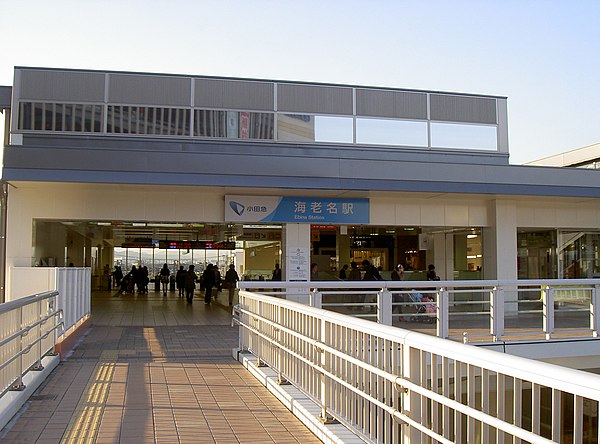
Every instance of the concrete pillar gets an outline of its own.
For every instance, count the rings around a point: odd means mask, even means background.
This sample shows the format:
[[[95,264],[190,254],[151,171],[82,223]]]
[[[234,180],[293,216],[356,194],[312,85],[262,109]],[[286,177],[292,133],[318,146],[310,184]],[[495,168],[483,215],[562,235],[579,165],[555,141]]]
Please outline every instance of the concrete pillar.
[[[453,248],[448,251],[447,244],[446,234],[442,233],[437,233],[432,236],[433,244],[430,248],[433,247],[432,256],[428,250],[427,259],[427,266],[432,263],[435,267],[437,275],[443,280],[452,279],[453,274],[448,272],[448,268],[450,265],[450,270],[453,270],[453,259],[451,255]],[[447,258],[450,250],[450,259]]]
[[[283,255],[285,259],[285,266],[283,269],[283,279],[291,281],[308,281],[310,276],[311,249],[310,232],[310,224],[300,224],[290,223],[284,225],[282,240]],[[287,299],[306,304],[309,304],[309,291],[295,290],[291,289],[287,295]]]
[[[484,248],[483,253],[484,279],[517,280],[517,231],[516,202],[509,200],[495,200],[489,207],[490,215],[489,219],[493,226],[483,230],[483,236]],[[516,288],[512,287],[503,287],[505,304],[505,315],[509,316],[518,313],[518,294]]]
[[[490,213],[490,220],[493,225],[489,228],[484,229],[483,237],[484,247],[483,255],[484,273],[484,279],[517,280],[517,235],[516,202],[508,200],[497,200],[492,202],[489,209]]]
[[[351,259],[350,253],[351,247],[351,240],[349,235],[345,234],[338,234],[337,239],[337,252],[339,259],[339,270],[346,264],[350,265]]]

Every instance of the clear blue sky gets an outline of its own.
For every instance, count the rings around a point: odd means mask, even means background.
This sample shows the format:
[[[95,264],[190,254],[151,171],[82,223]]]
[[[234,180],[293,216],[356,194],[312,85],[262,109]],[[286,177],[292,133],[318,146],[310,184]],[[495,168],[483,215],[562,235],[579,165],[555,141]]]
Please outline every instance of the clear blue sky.
[[[12,85],[14,66],[31,66],[156,72],[308,81],[489,94],[507,96],[509,101],[509,136],[511,163],[520,163],[600,141],[600,0],[423,0],[405,1],[305,0],[301,1],[221,0],[116,1],[110,0],[0,0],[0,85]]]

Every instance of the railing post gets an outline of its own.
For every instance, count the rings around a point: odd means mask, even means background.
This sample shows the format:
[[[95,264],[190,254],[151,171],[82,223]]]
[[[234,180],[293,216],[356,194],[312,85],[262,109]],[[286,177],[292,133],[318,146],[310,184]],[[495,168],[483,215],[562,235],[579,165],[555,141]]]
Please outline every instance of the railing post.
[[[290,383],[287,380],[283,375],[284,371],[284,362],[285,358],[282,343],[282,337],[283,335],[281,327],[277,329],[278,361],[276,370],[278,375],[277,380],[278,385],[286,385]],[[280,304],[277,308],[277,325],[281,326],[283,319],[283,308]]]
[[[319,371],[320,383],[320,397],[321,409],[320,420],[325,424],[330,424],[335,422],[332,416],[328,414],[327,410],[329,399],[329,392],[330,388],[328,383],[328,379],[325,375],[323,371]],[[328,368],[327,361],[327,355],[324,348],[316,346],[319,354],[319,362],[320,368],[324,370]],[[327,339],[326,322],[324,319],[320,319],[319,342],[325,344]]]
[[[377,322],[384,325],[392,325],[392,294],[386,286],[378,292],[377,297]]]
[[[600,285],[594,285],[591,290],[590,316],[590,329],[591,327],[593,337],[598,337],[598,333],[600,328],[600,299]]]
[[[38,324],[35,328],[36,351],[36,355],[37,359],[35,363],[31,366],[31,370],[40,371],[44,368],[41,363],[42,357],[42,343],[41,339],[42,335],[42,324]],[[43,311],[44,304],[49,307],[48,300],[40,300],[37,304],[37,316],[38,322],[44,316]],[[45,314],[49,314],[49,309],[47,309]]]
[[[316,308],[322,308],[322,294],[319,290],[319,289],[316,288],[311,290],[310,294],[310,298],[309,305]]]
[[[543,330],[545,334],[546,339],[549,340],[554,332],[554,288],[549,287],[548,285],[543,285],[541,293],[542,297],[543,311]]]
[[[22,354],[17,358],[18,364],[18,378],[16,382],[11,386],[10,390],[15,391],[21,391],[25,389],[25,386],[22,379],[23,375],[23,356]],[[23,330],[23,305],[19,309],[19,315],[20,319],[19,326],[19,330]],[[23,337],[22,333],[19,337],[19,352],[22,353],[23,349]]]
[[[437,336],[441,338],[447,339],[449,335],[449,294],[448,290],[444,288],[440,288],[438,291],[438,296],[436,301],[437,311]]]
[[[494,341],[500,340],[504,334],[504,288],[500,286],[493,288],[490,292],[490,332]]]

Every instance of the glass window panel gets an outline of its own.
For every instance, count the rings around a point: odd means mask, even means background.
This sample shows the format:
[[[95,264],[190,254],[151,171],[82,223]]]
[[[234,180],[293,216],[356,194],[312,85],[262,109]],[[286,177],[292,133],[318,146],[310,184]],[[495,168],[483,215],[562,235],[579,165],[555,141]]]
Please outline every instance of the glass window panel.
[[[63,116],[63,131],[72,131],[73,129],[73,105],[69,104],[65,104],[63,108],[64,115]]]
[[[381,119],[373,119],[357,118],[356,125],[356,140],[357,144],[366,144],[387,145],[427,147],[427,122],[404,121]]]
[[[194,136],[203,137],[216,137],[234,139],[273,139],[274,130],[273,126],[274,120],[273,114],[269,113],[256,113],[250,112],[202,110],[194,110]],[[186,126],[187,124],[188,116],[186,112]]]
[[[32,129],[38,130],[42,130],[43,128],[43,114],[44,104],[40,103],[35,103],[34,116],[34,128]]]
[[[353,143],[353,119],[345,117],[325,116],[318,116],[291,114],[277,114],[278,132],[278,141],[293,141],[335,143]]]
[[[192,250],[181,250],[179,259],[180,261],[180,266],[184,266],[184,269],[187,270],[192,263]]]
[[[167,258],[166,262],[171,273],[175,273],[178,268],[179,262],[179,258],[180,254],[186,250],[172,249],[165,250],[167,254]],[[164,263],[157,260],[157,274]]]
[[[485,150],[497,150],[497,130],[495,126],[472,125],[441,123],[431,123],[431,146],[438,148],[478,149]]]
[[[29,130],[33,129],[32,116],[32,103],[28,102],[23,102],[20,104],[19,125],[19,129],[24,130]]]

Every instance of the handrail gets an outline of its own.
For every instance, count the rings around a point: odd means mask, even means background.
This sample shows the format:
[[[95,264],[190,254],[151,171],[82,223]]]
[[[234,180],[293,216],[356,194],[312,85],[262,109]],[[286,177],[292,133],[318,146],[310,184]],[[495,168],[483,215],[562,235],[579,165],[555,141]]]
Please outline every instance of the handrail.
[[[238,285],[240,289],[275,288],[317,288],[362,289],[367,288],[371,289],[390,288],[415,288],[446,287],[453,288],[457,287],[466,288],[491,287],[498,286],[519,286],[523,287],[532,286],[532,287],[544,285],[600,285],[600,279],[532,279],[530,280],[453,280],[429,281],[310,281],[306,282],[292,281],[239,281]]]
[[[34,344],[36,344],[47,338],[49,334],[53,332],[58,329],[63,327],[63,323],[59,323],[35,340],[30,344],[18,352],[6,361],[0,365],[0,370],[1,370],[17,359],[21,356],[26,354],[30,352]],[[60,312],[55,313],[60,315]]]
[[[271,366],[284,379],[292,383],[321,406],[323,419],[330,415],[357,429],[358,433],[374,441],[391,441],[397,431],[386,418],[395,418],[404,425],[401,433],[407,442],[421,442],[426,435],[440,442],[475,441],[476,433],[486,434],[490,430],[534,443],[558,442],[567,418],[573,418],[574,442],[580,442],[585,426],[581,410],[574,411],[557,401],[551,404],[565,414],[543,412],[539,394],[531,397],[534,427],[525,431],[520,418],[495,415],[489,408],[490,399],[495,399],[502,412],[511,411],[512,402],[524,402],[521,393],[527,383],[536,394],[545,386],[559,401],[562,393],[575,398],[572,409],[580,409],[584,402],[593,404],[589,411],[598,411],[600,400],[600,376],[467,345],[416,332],[391,327],[279,298],[241,290],[240,303],[235,309],[240,327],[240,345]],[[540,423],[551,428],[550,440],[540,434]],[[453,432],[448,425],[452,418],[466,418],[466,423],[456,419]],[[394,387],[398,395],[392,394],[387,387]],[[456,377],[463,383],[455,386]]]
[[[5,360],[0,365],[0,396],[8,390],[21,390],[25,387],[23,383],[23,377],[26,372],[32,369],[38,370],[43,368],[42,360],[49,352],[53,352],[57,337],[57,332],[64,328],[63,311],[58,305],[59,291],[52,290],[11,301],[0,305],[0,352]]]
[[[0,304],[0,314],[10,311],[35,302],[57,296],[59,295],[59,291],[53,290],[28,296]]]
[[[444,338],[454,338],[466,341],[506,341],[525,336],[549,339],[577,333],[582,337],[595,338],[600,336],[600,279],[537,279],[533,280],[434,281],[315,281],[311,282],[283,281],[242,281],[238,283],[239,288],[281,298],[290,298],[316,307],[339,311],[357,317],[368,318],[382,324],[402,326],[407,322],[425,322],[431,324],[437,335]],[[465,331],[458,319],[477,319],[478,328],[470,332]],[[521,315],[526,316],[517,330],[511,326],[510,320]],[[563,312],[571,312],[579,315],[566,321],[560,317],[559,308]],[[484,330],[481,326],[482,321],[487,323]]]

